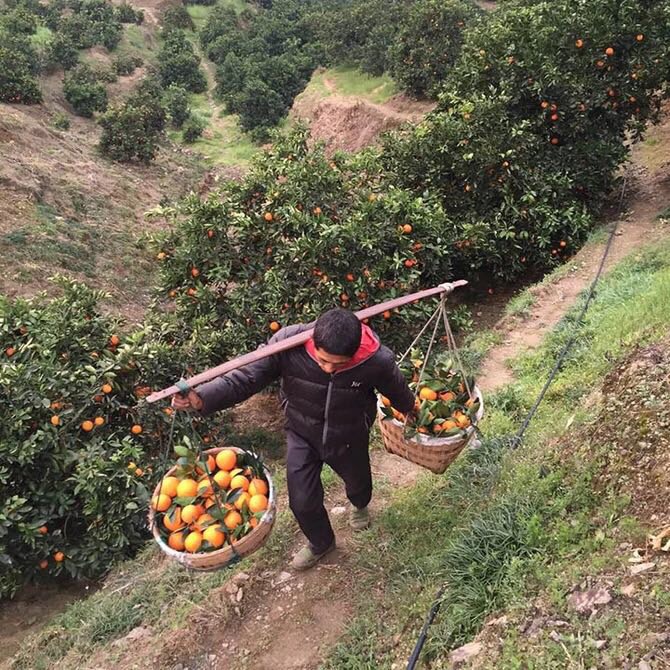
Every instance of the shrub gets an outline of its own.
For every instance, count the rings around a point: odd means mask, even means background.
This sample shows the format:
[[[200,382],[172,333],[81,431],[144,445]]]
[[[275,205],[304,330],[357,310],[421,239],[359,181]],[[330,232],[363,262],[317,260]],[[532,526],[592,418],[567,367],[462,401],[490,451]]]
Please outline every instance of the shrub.
[[[27,39],[20,35],[11,35],[0,29],[0,102],[34,104],[42,101],[42,95],[35,77],[37,66],[37,55]]]
[[[616,170],[627,155],[626,136],[637,137],[647,120],[655,117],[667,74],[664,64],[669,26],[659,5],[644,9],[634,3],[615,7],[602,0],[593,0],[589,13],[576,12],[568,1],[504,6],[467,32],[461,55],[447,81],[437,110],[416,129],[396,134],[387,142],[382,161],[398,185],[421,193],[428,189],[438,194],[449,216],[458,217],[460,232],[452,255],[459,273],[509,279],[533,268],[547,269],[569,255],[583,242],[604,199],[616,183]]]
[[[199,116],[191,114],[183,124],[183,140],[187,143],[193,143],[201,136],[206,126],[206,121]]]
[[[141,10],[136,10],[129,4],[123,1],[123,3],[115,7],[115,14],[118,21],[122,23],[136,24],[141,25],[144,19],[144,12]]]
[[[342,305],[358,308],[450,278],[449,258],[454,224],[445,217],[442,207],[431,198],[418,197],[381,182],[374,158],[369,154],[329,161],[321,148],[307,149],[308,132],[299,127],[284,137],[273,136],[272,149],[261,157],[241,184],[230,184],[204,202],[190,197],[175,216],[180,223],[170,232],[155,238],[156,250],[166,255],[161,262],[161,293],[175,299],[174,317],[177,342],[208,324],[215,334],[206,346],[214,359],[223,359],[256,346],[268,337],[271,320],[284,324],[311,320],[327,308]],[[412,318],[400,311],[390,319],[374,324],[391,341],[401,335]]]
[[[43,295],[30,300],[0,298],[0,482],[0,560],[1,566],[0,597],[11,596],[24,580],[63,574],[76,578],[101,576],[114,562],[131,555],[147,540],[146,513],[148,495],[162,472],[172,416],[137,402],[155,388],[161,388],[184,372],[182,365],[190,361],[172,347],[169,328],[147,326],[131,335],[122,334],[118,320],[102,315],[97,304],[104,294],[63,278],[56,279],[63,295],[50,301]],[[207,435],[211,425],[197,420],[198,430]],[[190,423],[177,416],[178,433]]]
[[[217,93],[223,100],[231,113],[239,114],[241,126],[258,137],[266,137],[268,128],[274,127],[289,110],[296,95],[303,90],[319,60],[319,50],[313,43],[311,29],[304,15],[306,6],[285,0],[273,4],[271,9],[252,14],[242,19],[229,9],[216,9],[212,14],[212,19],[200,34],[201,43],[207,55],[216,65]]]
[[[70,127],[70,119],[68,115],[64,113],[60,112],[55,112],[51,118],[51,125],[55,128],[59,130],[68,130]]]
[[[388,68],[393,77],[404,90],[416,97],[435,97],[460,52],[463,31],[468,23],[482,14],[482,10],[468,0],[421,0],[412,5],[390,48]]]
[[[184,32],[180,30],[169,30],[164,35],[164,41],[158,56],[158,71],[163,87],[167,87],[171,84],[176,84],[192,92],[201,92],[207,89],[206,78],[200,68],[200,59],[195,53],[191,44],[186,37]]]
[[[37,15],[26,8],[21,6],[15,8],[0,14],[0,30],[4,29],[9,35],[21,35],[28,36],[34,33],[37,28]]]
[[[99,147],[102,154],[114,160],[125,161],[138,160],[146,163],[153,159],[158,148],[158,142],[165,125],[165,111],[161,103],[161,90],[154,82],[147,80],[140,85],[135,93],[121,105],[114,107],[101,117],[99,122],[102,128],[102,132]]]
[[[50,20],[52,25],[55,23],[58,30],[72,39],[79,49],[89,48],[97,44],[101,44],[111,51],[116,48],[123,34],[123,27],[112,4],[105,0],[69,0],[68,5],[73,13],[62,17],[58,12],[58,18]]]
[[[76,114],[86,117],[92,117],[95,111],[104,111],[107,107],[108,101],[106,89],[98,80],[96,73],[87,64],[80,64],[65,74],[63,88],[66,100],[71,104]]]
[[[191,17],[184,5],[169,6],[163,13],[161,24],[164,29],[175,29],[194,30],[195,26]]]
[[[190,115],[189,100],[189,93],[183,88],[172,83],[163,93],[163,104],[170,119],[172,125],[176,128],[181,128],[184,123]]]
[[[113,62],[112,66],[117,75],[122,76],[127,76],[133,73],[135,69],[142,66],[143,62],[142,58],[128,54],[116,56]]]
[[[53,66],[59,66],[66,70],[75,67],[79,59],[79,50],[69,34],[60,32],[55,32],[48,46],[47,56],[49,63]]]

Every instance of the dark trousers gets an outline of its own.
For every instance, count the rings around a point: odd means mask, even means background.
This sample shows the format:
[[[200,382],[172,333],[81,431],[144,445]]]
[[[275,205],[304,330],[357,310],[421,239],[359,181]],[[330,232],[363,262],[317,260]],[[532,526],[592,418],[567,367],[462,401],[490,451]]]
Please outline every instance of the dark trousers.
[[[320,477],[323,464],[327,463],[344,481],[346,494],[350,502],[357,508],[366,507],[371,499],[372,491],[372,481],[368,445],[346,448],[336,453],[324,455],[317,448],[295,433],[287,430],[287,482],[290,507],[315,554],[326,550],[334,540],[334,535],[327,512],[324,506],[324,492]]]

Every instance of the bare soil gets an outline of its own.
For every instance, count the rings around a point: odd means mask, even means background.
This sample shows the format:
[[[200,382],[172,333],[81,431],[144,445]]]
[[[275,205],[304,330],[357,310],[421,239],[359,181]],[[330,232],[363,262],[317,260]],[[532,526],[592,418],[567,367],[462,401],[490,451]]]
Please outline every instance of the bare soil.
[[[416,101],[402,94],[396,95],[384,104],[375,104],[361,97],[339,95],[334,82],[326,78],[324,82],[331,95],[325,98],[302,94],[295,102],[291,112],[291,117],[306,121],[310,127],[312,140],[324,143],[327,153],[331,154],[339,150],[355,152],[378,143],[380,137],[383,133],[408,123],[416,123],[435,107],[435,103],[428,101]]]

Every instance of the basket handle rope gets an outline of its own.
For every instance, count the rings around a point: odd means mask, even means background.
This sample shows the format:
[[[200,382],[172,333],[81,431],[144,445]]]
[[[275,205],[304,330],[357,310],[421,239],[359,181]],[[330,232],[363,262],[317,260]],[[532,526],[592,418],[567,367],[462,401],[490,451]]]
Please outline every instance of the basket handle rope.
[[[473,392],[468,380],[449,321],[446,306],[447,296],[445,292],[440,298],[440,301],[438,306],[426,322],[407,349],[402,355],[399,360],[399,364],[405,359],[429,327],[433,321],[435,321],[426,354],[423,359],[419,373],[419,377],[417,381],[417,387],[420,387],[425,372],[426,366],[432,352],[440,322],[441,320],[444,327],[446,336],[448,350],[454,356],[458,369],[462,376],[465,387],[469,398],[473,398]],[[407,428],[407,414],[403,423],[403,435],[406,436]]]

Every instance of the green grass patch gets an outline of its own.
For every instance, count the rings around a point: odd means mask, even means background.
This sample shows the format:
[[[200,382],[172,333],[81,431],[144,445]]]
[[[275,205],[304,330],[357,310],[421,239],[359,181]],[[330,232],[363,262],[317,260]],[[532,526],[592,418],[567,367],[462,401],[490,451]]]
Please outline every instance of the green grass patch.
[[[202,154],[205,162],[208,166],[221,165],[237,166],[244,168],[248,166],[252,158],[260,151],[260,147],[252,142],[239,128],[236,116],[226,116],[213,122],[207,127],[203,136],[189,146]]]
[[[30,41],[33,47],[44,47],[51,41],[53,34],[52,30],[46,26],[42,25],[38,25],[36,32],[30,36]]]
[[[386,74],[380,77],[374,77],[352,67],[339,66],[315,72],[302,95],[321,97],[326,97],[333,94],[361,97],[373,103],[381,104],[387,101],[398,92],[395,82]]]
[[[519,316],[524,317],[528,316],[536,301],[535,297],[530,290],[526,289],[515,296],[508,302],[505,308],[505,316]]]

